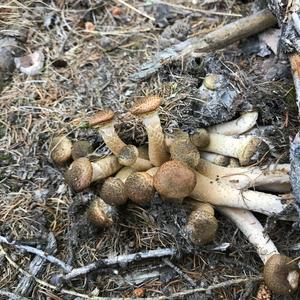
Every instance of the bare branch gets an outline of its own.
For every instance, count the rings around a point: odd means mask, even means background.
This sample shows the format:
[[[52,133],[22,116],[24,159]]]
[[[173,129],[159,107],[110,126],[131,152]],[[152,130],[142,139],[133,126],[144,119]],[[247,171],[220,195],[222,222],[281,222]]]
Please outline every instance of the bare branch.
[[[15,247],[17,249],[18,249],[31,253],[35,254],[62,268],[65,272],[69,272],[72,270],[72,266],[66,264],[62,261],[51,255],[49,255],[44,251],[40,250],[30,246],[20,245],[19,245],[14,241],[8,241],[8,239],[2,236],[0,236],[0,244],[4,244]]]
[[[248,37],[264,30],[276,24],[276,19],[269,10],[264,10],[248,17],[243,18],[219,28],[203,37],[196,37],[188,39],[185,41],[177,44],[158,53],[148,62],[143,65],[139,71],[129,76],[130,79],[134,81],[141,81],[146,79],[157,72],[161,66],[172,61],[179,60],[182,56],[190,54],[196,51],[202,53],[223,48],[243,38]]]

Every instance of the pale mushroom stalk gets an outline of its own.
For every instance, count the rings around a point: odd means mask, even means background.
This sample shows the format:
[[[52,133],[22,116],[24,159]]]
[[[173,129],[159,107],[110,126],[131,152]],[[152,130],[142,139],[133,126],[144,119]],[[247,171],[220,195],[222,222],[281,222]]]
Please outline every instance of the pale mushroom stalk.
[[[264,156],[268,151],[268,146],[260,139],[255,137],[249,136],[245,136],[235,137],[212,133],[210,136],[210,141],[209,145],[201,150],[215,153],[220,154],[226,156],[238,158],[242,166],[248,165],[252,163],[256,162]]]
[[[132,114],[139,116],[142,120],[146,130],[148,137],[148,142],[149,158],[151,163],[155,166],[159,166],[168,160],[169,156],[167,152],[165,142],[165,138],[162,129],[159,116],[157,110],[161,103],[161,98],[156,96],[151,97],[144,97],[141,101],[137,101],[131,110]]]
[[[269,289],[276,293],[285,295],[294,293],[298,289],[300,276],[298,267],[295,261],[288,257],[280,254],[275,245],[268,235],[264,232],[264,228],[253,214],[253,213],[247,210],[241,209],[218,207],[218,210],[232,221],[247,238],[250,243],[254,246],[264,265],[264,280]]]
[[[159,166],[169,158],[169,156],[166,150],[166,148],[164,140],[164,135],[161,128],[160,119],[157,113],[153,113],[148,115],[143,118],[143,123],[147,132],[148,138],[148,148],[150,161],[156,166]]]
[[[106,145],[111,151],[114,155],[118,155],[118,154],[125,145],[126,147],[126,144],[121,140],[119,136],[116,132],[113,123],[111,123],[111,124],[104,126],[98,129],[98,130],[102,137]]]
[[[205,160],[217,165],[223,166],[227,166],[229,162],[229,157],[227,156],[221,155],[219,154],[202,151],[200,151],[200,157]]]
[[[90,126],[95,126],[98,130],[101,135],[103,140],[112,153],[117,156],[122,149],[122,148],[127,145],[121,140],[119,136],[116,132],[114,127],[115,123],[114,119],[115,117],[115,113],[111,110],[104,110],[97,113],[90,118],[89,122]]]
[[[92,167],[93,171],[92,182],[98,180],[103,179],[109,176],[110,176],[116,172],[122,167],[117,161],[116,157],[112,155],[111,155],[93,162],[91,162]]]
[[[202,202],[207,202],[217,206],[223,206],[241,208],[250,210],[258,212],[266,215],[270,215],[277,214],[283,212],[287,205],[288,204],[283,204],[283,197],[274,195],[261,192],[246,190],[248,191],[241,191],[221,182],[213,180],[196,172],[197,182],[195,187],[190,196],[195,199]]]
[[[248,112],[244,113],[238,118],[234,120],[220,124],[216,125],[206,128],[209,133],[214,133],[226,135],[230,136],[231,135],[238,135],[242,134],[246,132],[255,126],[258,116],[258,112],[253,111],[255,112]]]
[[[257,188],[261,190],[266,190],[268,191],[285,193],[290,192],[291,187],[290,186],[289,174],[290,168],[290,164],[273,164],[265,168],[253,167],[245,167],[229,168],[218,166],[200,158],[200,161],[196,168],[197,171],[203,175],[216,180],[220,180],[225,183],[227,183],[234,187],[238,189],[243,189],[251,187]]]
[[[76,191],[81,191],[89,186],[93,182],[97,180],[103,179],[117,172],[122,166],[118,162],[117,158],[115,156],[111,155],[93,162],[90,162],[88,158],[83,157],[76,160],[72,163],[68,169],[65,174],[65,178],[68,184]]]
[[[177,198],[190,196],[192,198],[201,202],[207,202],[213,205],[231,207],[241,208],[259,212],[266,215],[270,215],[282,213],[288,205],[283,203],[285,199],[284,196],[278,196],[261,192],[253,191],[241,191],[219,181],[216,181],[190,169],[187,165],[177,161],[169,161],[162,165],[154,176],[154,185],[159,194],[168,198]],[[293,216],[284,217],[280,216],[280,218],[294,221],[298,218]]]
[[[217,207],[218,212],[219,211],[233,222],[246,237],[249,241],[255,248],[257,252],[264,264],[271,256],[275,254],[279,254],[279,253],[275,245],[268,235],[264,233],[264,229],[261,224],[253,214],[253,213],[248,210],[243,209],[222,207]]]

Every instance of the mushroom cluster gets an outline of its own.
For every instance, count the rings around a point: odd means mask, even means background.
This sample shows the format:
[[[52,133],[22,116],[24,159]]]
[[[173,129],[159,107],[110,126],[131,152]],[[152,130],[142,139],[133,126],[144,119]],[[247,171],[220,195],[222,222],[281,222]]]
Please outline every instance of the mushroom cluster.
[[[104,110],[97,113],[89,119],[89,125],[96,128],[112,154],[106,157],[92,161],[88,156],[93,150],[87,141],[73,143],[65,136],[54,137],[50,146],[52,160],[59,165],[63,165],[72,160],[65,173],[65,180],[74,191],[79,192],[89,187],[92,182],[100,180],[104,181],[97,193],[101,196],[90,205],[88,212],[89,218],[96,225],[106,227],[112,225],[116,208],[129,200],[139,205],[150,203],[156,191],[164,201],[174,201],[191,205],[192,210],[185,228],[188,237],[196,245],[204,245],[214,240],[219,225],[215,215],[215,209],[232,220],[254,246],[265,266],[263,271],[266,285],[274,292],[280,294],[291,294],[298,289],[300,274],[296,264],[289,258],[279,253],[275,245],[264,231],[263,227],[252,212],[258,212],[268,216],[277,215],[280,219],[295,221],[294,216],[283,214],[286,208],[293,200],[289,193],[291,189],[289,178],[290,164],[273,164],[263,167],[254,166],[268,155],[268,146],[263,140],[246,134],[256,123],[258,112],[248,112],[241,115],[238,119],[204,129],[200,128],[190,134],[178,129],[171,135],[166,136],[163,132],[158,111],[162,100],[159,96],[150,96],[135,102],[130,112],[143,121],[148,137],[148,147],[139,147],[128,145],[121,139],[115,130],[116,117],[112,110]]]

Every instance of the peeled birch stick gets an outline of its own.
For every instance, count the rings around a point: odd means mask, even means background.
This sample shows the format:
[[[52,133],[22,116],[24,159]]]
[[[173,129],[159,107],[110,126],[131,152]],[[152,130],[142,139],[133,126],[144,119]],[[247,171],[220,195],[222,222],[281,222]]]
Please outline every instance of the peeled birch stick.
[[[157,72],[161,66],[182,58],[182,56],[190,54],[196,51],[202,53],[206,53],[214,50],[223,48],[237,41],[255,34],[264,30],[276,24],[276,19],[269,10],[266,9],[247,17],[242,18],[229,24],[220,27],[214,31],[209,33],[203,37],[194,37],[186,40],[162,51],[157,53],[150,61],[141,66],[139,71],[129,76],[132,81],[140,81],[145,80]]]

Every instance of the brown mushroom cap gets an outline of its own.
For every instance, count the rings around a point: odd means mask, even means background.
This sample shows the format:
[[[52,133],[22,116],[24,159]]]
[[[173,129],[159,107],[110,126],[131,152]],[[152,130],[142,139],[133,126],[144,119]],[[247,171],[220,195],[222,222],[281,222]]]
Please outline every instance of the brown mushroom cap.
[[[125,204],[127,201],[128,197],[125,190],[125,185],[121,179],[113,177],[108,177],[105,181],[102,186],[100,192],[100,196],[103,200],[106,203],[113,206],[119,206]]]
[[[210,139],[209,134],[207,130],[203,128],[198,128],[194,133],[190,135],[190,139],[193,144],[197,147],[199,148],[203,148],[209,145]]]
[[[150,175],[144,172],[135,172],[128,177],[125,182],[125,188],[128,198],[132,200],[135,204],[143,205],[151,201],[154,196],[155,192],[155,190],[153,184],[153,177]]]
[[[80,158],[78,159],[72,163],[65,173],[65,179],[68,184],[76,191],[81,191],[88,187],[90,184],[92,180],[93,173],[93,169],[91,164],[88,158]]]
[[[68,137],[64,136],[56,136],[58,137],[54,137],[50,145],[51,157],[54,162],[60,165],[61,165],[68,161],[71,157],[72,143]]]
[[[82,157],[86,157],[89,154],[93,152],[93,148],[91,144],[87,141],[78,141],[73,144],[71,153],[73,160],[75,160]]]
[[[102,199],[95,199],[91,204],[87,212],[87,216],[90,221],[95,225],[99,226],[100,227],[108,227],[112,225],[113,224],[113,220],[116,214],[114,208],[105,203]]]
[[[269,289],[275,293],[282,295],[286,295],[294,293],[298,289],[299,283],[299,279],[300,275],[297,263],[290,258],[286,256],[278,254],[273,254],[267,261],[264,267],[264,272],[263,270],[264,278],[265,282]]]
[[[100,125],[100,126],[109,122],[113,120],[115,115],[115,114],[112,110],[108,109],[107,110],[103,110],[98,112],[92,116],[89,120],[89,125],[92,126]]]
[[[194,189],[196,184],[196,176],[193,170],[184,163],[176,160],[172,160],[167,162],[160,166],[154,178],[154,186],[158,193],[163,196],[167,198],[175,199],[187,197]]]
[[[243,166],[246,166],[256,162],[260,160],[269,150],[269,148],[267,144],[261,139],[256,137],[252,137],[250,141],[246,145],[246,146],[242,148],[239,157],[240,164]]]
[[[186,229],[192,242],[196,245],[201,246],[213,241],[215,237],[216,232],[218,228],[218,224],[217,220],[208,208],[199,206],[197,209],[190,214],[187,225],[186,224]]]
[[[172,159],[175,160],[181,161],[185,163],[189,166],[193,168],[197,166],[199,164],[200,160],[200,154],[196,146],[191,143],[190,140],[186,139],[178,139],[171,144],[169,149],[170,153]]]
[[[145,97],[141,99],[136,101],[130,111],[131,111],[132,114],[137,115],[147,114],[148,113],[154,111],[160,106],[161,102],[161,98],[158,96],[148,96],[150,97]]]
[[[138,157],[139,153],[138,148],[133,145],[127,145],[125,146],[124,146],[118,155],[118,162],[122,165],[126,166],[130,166],[134,164],[136,161]]]

